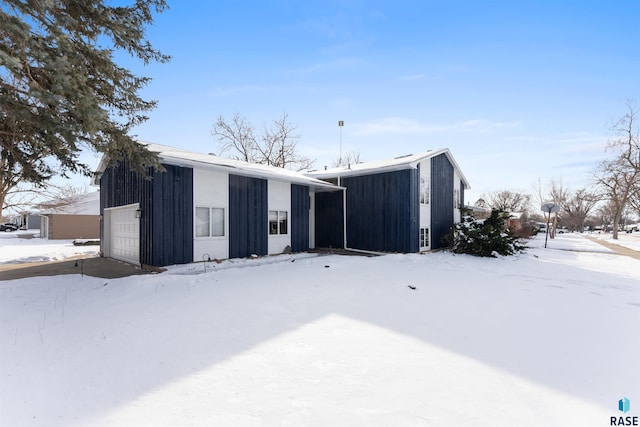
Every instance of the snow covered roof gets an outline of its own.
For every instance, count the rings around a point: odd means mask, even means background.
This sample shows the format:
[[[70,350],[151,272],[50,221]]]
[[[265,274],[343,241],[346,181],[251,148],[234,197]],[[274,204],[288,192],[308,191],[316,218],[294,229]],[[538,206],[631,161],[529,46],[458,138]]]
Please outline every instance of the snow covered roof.
[[[318,171],[308,172],[306,175],[320,179],[364,175],[372,173],[377,173],[388,172],[405,169],[416,168],[419,162],[435,157],[442,154],[445,154],[457,172],[464,184],[466,190],[470,188],[469,183],[455,160],[448,149],[446,148],[437,150],[431,150],[424,152],[402,156],[391,159],[374,161],[349,165]]]
[[[169,146],[143,142],[139,142],[153,152],[157,153],[161,159],[161,163],[187,167],[218,170],[239,175],[269,179],[288,182],[308,186],[315,191],[335,191],[342,188],[313,177],[307,176],[299,172],[277,167],[245,162],[221,157],[210,154],[200,153]],[[108,163],[108,159],[103,158],[96,173],[104,172]]]
[[[100,192],[93,192],[76,196],[67,202],[53,201],[42,203],[40,213],[41,215],[54,214],[94,215],[100,215]]]

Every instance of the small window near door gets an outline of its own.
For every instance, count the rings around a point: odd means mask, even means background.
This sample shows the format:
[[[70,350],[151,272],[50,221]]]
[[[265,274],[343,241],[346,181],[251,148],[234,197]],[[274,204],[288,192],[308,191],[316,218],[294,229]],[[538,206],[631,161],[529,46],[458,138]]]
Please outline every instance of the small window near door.
[[[420,231],[420,247],[428,247],[429,245],[429,229],[427,228],[421,228]]]
[[[288,211],[269,211],[269,235],[284,235],[288,234]]]
[[[196,237],[221,237],[225,235],[224,212],[224,208],[202,207],[196,207],[195,226]]]

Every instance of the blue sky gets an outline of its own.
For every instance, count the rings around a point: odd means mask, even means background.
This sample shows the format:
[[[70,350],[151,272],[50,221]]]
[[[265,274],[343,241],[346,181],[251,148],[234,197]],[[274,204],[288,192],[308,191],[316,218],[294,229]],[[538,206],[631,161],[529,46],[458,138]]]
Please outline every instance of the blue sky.
[[[141,140],[205,152],[219,152],[219,145],[210,133],[217,115],[230,119],[238,112],[259,129],[286,112],[301,136],[298,147],[303,154],[316,159],[316,169],[332,163],[340,153],[339,119],[345,122],[342,132],[343,152],[358,151],[363,161],[377,160],[434,149],[449,148],[472,186],[465,199],[472,203],[483,193],[505,189],[531,192],[537,180],[560,179],[573,188],[589,186],[589,172],[603,156],[611,122],[626,113],[626,100],[634,100],[640,109],[640,1],[400,1],[243,1],[225,2],[168,0],[170,9],[159,15],[147,33],[153,45],[174,58],[169,63],[146,66],[126,61],[122,64],[153,79],[142,95],[160,103],[147,122],[134,131]]]

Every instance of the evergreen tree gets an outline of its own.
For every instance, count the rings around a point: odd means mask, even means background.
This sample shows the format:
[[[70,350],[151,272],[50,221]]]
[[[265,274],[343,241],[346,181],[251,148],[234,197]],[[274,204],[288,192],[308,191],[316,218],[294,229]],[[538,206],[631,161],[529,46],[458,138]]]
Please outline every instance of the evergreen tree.
[[[145,77],[139,77],[114,62],[114,52],[124,51],[147,64],[152,61],[167,62],[169,57],[154,49],[145,38],[145,26],[153,23],[153,15],[167,8],[165,0],[136,0],[132,6],[107,6],[105,0],[53,0],[45,1],[3,0],[0,14],[0,209],[9,190],[23,181],[41,185],[55,174],[81,173],[90,174],[88,166],[78,162],[78,155],[84,147],[108,155],[114,162],[126,158],[139,173],[149,166],[158,166],[157,157],[135,142],[129,134],[130,129],[146,120],[145,112],[155,108],[156,102],[143,100],[137,93],[150,81]]]
[[[509,213],[498,210],[492,210],[490,217],[484,220],[476,220],[470,215],[466,216],[461,223],[455,224],[452,231],[448,236],[450,248],[454,253],[461,253],[484,257],[495,257],[499,255],[507,256],[523,250],[527,247],[520,244],[517,238],[507,226],[507,222],[509,217]]]

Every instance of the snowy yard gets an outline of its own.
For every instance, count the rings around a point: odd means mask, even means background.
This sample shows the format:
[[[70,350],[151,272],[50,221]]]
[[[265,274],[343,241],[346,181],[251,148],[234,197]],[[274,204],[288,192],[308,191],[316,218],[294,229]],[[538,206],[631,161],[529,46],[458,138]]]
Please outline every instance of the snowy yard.
[[[32,231],[25,232],[19,231],[17,232],[0,232],[0,264],[17,263],[24,263],[54,261],[80,256],[97,256],[99,251],[99,246],[74,246],[72,240],[51,240],[43,239],[31,236],[40,234]]]
[[[443,253],[375,257],[292,255],[210,264],[178,265],[161,274],[110,280],[76,276],[42,277],[0,283],[0,426],[584,426],[608,426],[622,396],[631,400],[631,411],[624,415],[640,415],[640,261],[619,255],[576,234],[559,235],[544,250],[544,236],[531,241],[527,253],[508,258],[486,259]],[[58,250],[35,240],[33,246],[4,239],[0,241],[0,263],[24,255],[47,257]]]

